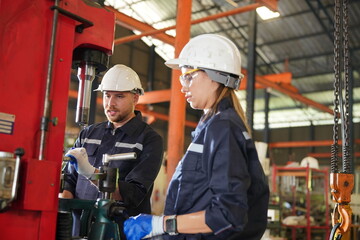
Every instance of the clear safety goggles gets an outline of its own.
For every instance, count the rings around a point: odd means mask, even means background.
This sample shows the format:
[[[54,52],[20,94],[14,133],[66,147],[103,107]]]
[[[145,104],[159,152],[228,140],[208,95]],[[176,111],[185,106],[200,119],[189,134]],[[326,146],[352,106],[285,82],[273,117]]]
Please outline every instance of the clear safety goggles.
[[[180,75],[179,79],[182,86],[187,87],[189,87],[192,80],[197,76],[197,72],[201,71],[205,71],[204,70],[196,68],[195,68]]]

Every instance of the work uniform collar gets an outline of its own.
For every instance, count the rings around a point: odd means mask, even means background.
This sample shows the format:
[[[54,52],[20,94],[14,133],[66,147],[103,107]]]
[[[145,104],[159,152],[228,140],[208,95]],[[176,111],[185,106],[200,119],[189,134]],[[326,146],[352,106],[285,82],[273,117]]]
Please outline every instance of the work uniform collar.
[[[223,111],[227,110],[229,108],[233,107],[231,101],[230,97],[226,97],[222,99],[221,99],[218,105],[218,110],[216,114],[214,115],[216,115],[222,112]],[[202,121],[203,116],[200,121],[200,124],[198,125],[205,123],[206,123],[214,117],[209,118],[204,121]]]
[[[220,112],[232,107],[231,101],[230,97],[226,97],[222,99],[219,103],[218,108],[219,108],[218,111]]]
[[[209,122],[214,118],[212,117],[210,118],[209,118],[204,121],[200,120],[200,121],[195,130],[191,134],[193,139],[194,138],[209,124]],[[218,105],[218,113],[219,113],[227,109],[232,107],[231,101],[230,97],[226,97],[221,100],[220,101]]]
[[[119,131],[121,131],[125,133],[130,136],[134,134],[134,133],[137,129],[142,121],[142,115],[140,111],[135,110],[134,113],[135,113],[135,117],[134,117],[127,122],[127,123],[120,127],[116,129],[115,128],[115,133],[117,133]],[[112,123],[108,121],[106,128],[112,131],[114,130],[114,126],[113,125]]]

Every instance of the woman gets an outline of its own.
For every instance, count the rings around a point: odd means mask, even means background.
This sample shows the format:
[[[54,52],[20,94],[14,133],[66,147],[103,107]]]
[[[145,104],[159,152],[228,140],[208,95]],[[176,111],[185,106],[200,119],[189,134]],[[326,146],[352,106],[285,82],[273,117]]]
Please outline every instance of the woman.
[[[182,86],[181,90],[192,108],[203,110],[204,114],[192,135],[193,139],[184,156],[177,167],[169,186],[166,201],[164,216],[139,215],[126,221],[124,230],[128,240],[134,240],[167,233],[164,238],[177,239],[233,239],[256,240],[261,238],[265,230],[267,222],[267,210],[269,195],[269,188],[258,158],[254,144],[250,136],[244,113],[234,91],[239,87],[241,76],[241,61],[240,54],[235,44],[225,37],[213,34],[205,34],[194,38],[186,45],[180,54],[179,58],[170,60],[164,63],[171,68],[181,69],[182,73],[180,79]]]

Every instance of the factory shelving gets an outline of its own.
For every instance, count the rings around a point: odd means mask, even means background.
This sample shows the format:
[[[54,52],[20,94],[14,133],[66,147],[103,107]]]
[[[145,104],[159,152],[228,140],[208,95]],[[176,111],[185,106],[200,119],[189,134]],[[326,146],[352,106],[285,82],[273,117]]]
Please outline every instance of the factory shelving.
[[[322,239],[328,238],[330,231],[329,182],[329,174],[327,169],[318,169],[307,167],[286,167],[272,166],[272,187],[273,193],[278,193],[280,201],[279,204],[282,212],[281,220],[283,220],[287,217],[295,219],[304,218],[298,223],[295,221],[290,224],[281,224],[283,229],[291,231],[291,240],[302,239],[311,240],[312,236],[316,236],[316,233],[322,234]],[[303,232],[304,233],[301,238],[299,232]]]

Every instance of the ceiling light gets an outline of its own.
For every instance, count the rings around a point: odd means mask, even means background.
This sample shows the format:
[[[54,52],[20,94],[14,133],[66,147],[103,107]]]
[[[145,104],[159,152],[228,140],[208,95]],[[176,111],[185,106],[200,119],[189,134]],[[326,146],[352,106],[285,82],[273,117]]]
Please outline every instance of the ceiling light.
[[[234,7],[238,7],[238,4],[232,0],[226,0],[226,2],[227,2],[233,6]]]
[[[256,11],[261,18],[261,19],[266,20],[279,17],[280,15],[280,13],[278,12],[274,12],[267,8],[268,7],[263,6],[258,8],[257,7]]]

